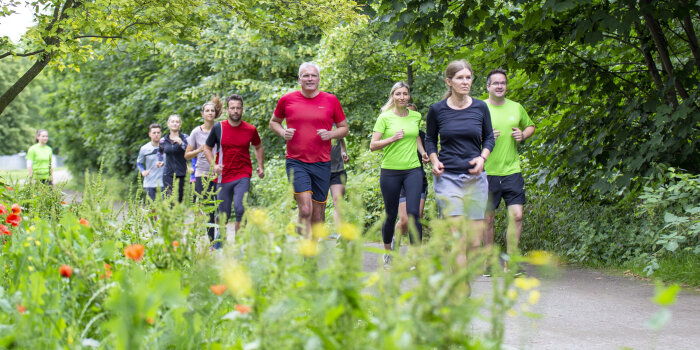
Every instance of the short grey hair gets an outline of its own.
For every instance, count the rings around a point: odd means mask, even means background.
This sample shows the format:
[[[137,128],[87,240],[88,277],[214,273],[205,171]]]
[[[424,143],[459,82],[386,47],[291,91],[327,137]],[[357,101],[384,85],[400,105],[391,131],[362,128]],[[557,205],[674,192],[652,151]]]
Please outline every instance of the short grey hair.
[[[320,75],[320,73],[321,69],[320,69],[319,65],[314,62],[304,62],[299,66],[299,70],[298,74],[299,78],[301,78],[301,74],[303,69],[310,67],[314,67]]]

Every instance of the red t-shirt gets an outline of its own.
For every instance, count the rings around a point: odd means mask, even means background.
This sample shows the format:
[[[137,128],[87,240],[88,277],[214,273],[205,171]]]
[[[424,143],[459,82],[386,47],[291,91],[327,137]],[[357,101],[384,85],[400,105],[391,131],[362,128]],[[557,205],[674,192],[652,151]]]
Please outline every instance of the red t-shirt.
[[[246,177],[251,177],[252,173],[252,167],[249,149],[251,145],[258,146],[261,142],[257,129],[252,125],[244,121],[238,126],[234,127],[229,124],[228,120],[223,121],[215,124],[205,143],[210,147],[218,146],[219,151],[216,154],[216,164],[223,164],[223,169],[222,173],[215,181],[219,183],[228,183]]]
[[[345,115],[337,98],[332,94],[321,92],[313,98],[305,98],[299,90],[285,95],[278,101],[274,114],[279,119],[286,119],[288,128],[297,129],[292,139],[287,141],[287,158],[295,159],[306,163],[325,162],[330,161],[331,140],[323,141],[317,133],[317,129],[331,130],[334,123],[339,123],[345,120]]]

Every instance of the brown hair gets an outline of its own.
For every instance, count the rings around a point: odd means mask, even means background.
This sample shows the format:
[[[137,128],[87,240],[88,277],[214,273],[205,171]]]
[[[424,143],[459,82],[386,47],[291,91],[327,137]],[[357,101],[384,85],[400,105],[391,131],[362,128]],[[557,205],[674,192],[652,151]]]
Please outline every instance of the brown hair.
[[[214,107],[215,111],[215,118],[217,118],[221,115],[223,108],[223,103],[218,95],[212,95],[210,99],[210,100],[203,104],[200,111],[203,112],[205,107],[208,105],[212,105]]]
[[[48,131],[45,129],[38,129],[36,132],[35,138],[35,142],[39,142],[38,138],[42,132],[46,132],[48,136]]]
[[[157,128],[161,130],[162,132],[162,128],[160,124],[156,123],[152,123],[151,125],[150,123],[149,130],[148,128],[149,132],[150,134],[150,132],[153,128]]]
[[[448,79],[452,79],[456,74],[458,72],[464,69],[468,69],[471,74],[473,74],[473,72],[471,64],[465,60],[456,60],[449,63],[445,71],[445,77]],[[443,99],[449,98],[452,94],[452,89],[448,84],[447,89]]]
[[[243,106],[243,97],[238,94],[232,94],[226,98],[226,108],[228,108],[229,104],[230,101],[234,100],[239,101],[241,102],[241,106]]]

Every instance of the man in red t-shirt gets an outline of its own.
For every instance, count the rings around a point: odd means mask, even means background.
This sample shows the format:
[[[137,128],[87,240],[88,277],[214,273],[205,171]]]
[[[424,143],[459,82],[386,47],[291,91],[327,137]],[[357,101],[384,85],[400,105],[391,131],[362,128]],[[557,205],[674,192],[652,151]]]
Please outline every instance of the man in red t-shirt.
[[[228,115],[228,119],[214,125],[205,143],[204,152],[206,157],[210,164],[214,164],[212,168],[218,176],[215,180],[220,190],[216,198],[221,201],[218,209],[218,213],[225,213],[227,222],[231,214],[231,204],[233,203],[236,219],[235,226],[236,232],[240,227],[240,222],[245,210],[243,203],[244,195],[249,191],[252,172],[252,166],[249,149],[252,144],[254,148],[255,156],[258,166],[256,170],[257,174],[260,178],[264,178],[264,168],[263,164],[264,150],[257,129],[252,125],[242,120],[243,102],[241,95],[233,94],[226,99],[226,108]],[[215,161],[212,149],[218,145],[218,150]]]
[[[305,227],[305,234],[308,238],[313,223],[322,223],[324,219],[326,201],[330,185],[330,161],[331,139],[341,139],[348,134],[348,126],[340,103],[334,95],[319,90],[320,72],[319,66],[311,62],[303,62],[299,69],[299,83],[302,89],[284,95],[279,101],[269,124],[271,129],[287,141],[286,170],[289,178],[293,180],[294,191],[299,210],[299,222]],[[286,120],[286,129],[281,123]],[[334,122],[338,128],[332,130]]]

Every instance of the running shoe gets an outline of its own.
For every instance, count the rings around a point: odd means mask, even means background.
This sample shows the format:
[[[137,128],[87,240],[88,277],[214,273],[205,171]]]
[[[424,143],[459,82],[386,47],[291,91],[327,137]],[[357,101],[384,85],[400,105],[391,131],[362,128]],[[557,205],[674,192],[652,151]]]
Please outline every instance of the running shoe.
[[[384,264],[384,268],[385,270],[389,270],[391,267],[392,260],[392,256],[389,254],[384,254],[383,257]]]

